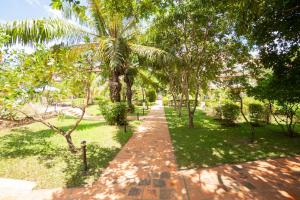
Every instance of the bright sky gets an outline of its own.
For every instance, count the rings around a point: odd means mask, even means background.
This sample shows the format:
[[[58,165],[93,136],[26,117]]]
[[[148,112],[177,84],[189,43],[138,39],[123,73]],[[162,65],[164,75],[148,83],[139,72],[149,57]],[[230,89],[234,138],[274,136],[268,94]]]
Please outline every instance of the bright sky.
[[[0,9],[0,22],[7,21],[25,19],[34,19],[52,16],[60,16],[60,15],[59,11],[54,10],[49,6],[51,2],[51,0],[0,0],[1,4]]]

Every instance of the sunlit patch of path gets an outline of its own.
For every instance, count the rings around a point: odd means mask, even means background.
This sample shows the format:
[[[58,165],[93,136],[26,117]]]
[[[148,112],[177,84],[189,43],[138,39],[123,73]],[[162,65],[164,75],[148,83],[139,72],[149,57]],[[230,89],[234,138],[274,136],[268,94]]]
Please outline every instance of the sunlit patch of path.
[[[300,156],[295,157],[283,158],[262,160],[244,163],[239,165],[224,165],[216,167],[204,169],[199,169],[185,170],[180,172],[184,178],[186,183],[186,188],[189,193],[189,198],[197,200],[208,199],[219,199],[226,200],[243,199],[252,200],[256,199],[267,200],[271,199],[274,200],[295,200],[300,199]]]

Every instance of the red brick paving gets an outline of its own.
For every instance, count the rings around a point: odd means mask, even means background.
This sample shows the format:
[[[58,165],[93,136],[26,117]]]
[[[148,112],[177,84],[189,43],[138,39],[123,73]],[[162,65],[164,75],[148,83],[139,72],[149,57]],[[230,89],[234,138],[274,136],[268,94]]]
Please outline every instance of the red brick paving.
[[[244,163],[239,165],[225,165],[217,167],[205,169],[180,171],[180,174],[182,174],[187,184],[187,189],[190,199],[196,200],[213,199],[217,199],[232,200],[236,199],[263,200],[281,200],[285,199],[296,200],[300,200],[300,156],[287,158],[270,159]]]

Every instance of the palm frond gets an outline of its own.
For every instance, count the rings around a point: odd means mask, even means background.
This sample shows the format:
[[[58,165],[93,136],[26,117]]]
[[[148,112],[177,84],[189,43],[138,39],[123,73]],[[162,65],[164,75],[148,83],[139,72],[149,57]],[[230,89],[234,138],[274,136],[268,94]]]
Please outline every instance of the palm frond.
[[[86,6],[70,2],[71,1],[59,1],[53,0],[50,5],[53,9],[58,10],[62,13],[65,18],[70,19],[75,19],[81,24],[87,26],[85,25],[89,25],[90,20],[89,18],[86,14]]]
[[[109,67],[113,69],[120,68],[122,68],[125,62],[128,58],[130,53],[130,48],[128,47],[126,42],[121,38],[117,38],[117,39],[110,37],[105,37],[101,38],[98,38],[98,42],[99,46],[98,50],[103,60],[104,61],[109,64]]]
[[[58,39],[78,40],[88,34],[93,34],[86,30],[82,27],[64,19],[54,18],[47,18],[49,19],[29,20],[24,20],[8,22],[4,24],[0,24],[0,28],[2,28],[5,33],[10,36],[9,44],[21,43],[22,44],[29,44],[35,42],[39,43],[53,41],[51,40]]]
[[[116,38],[122,37],[121,32],[123,28],[122,19],[122,17],[121,16],[116,14],[116,15],[110,17],[110,21],[109,19],[108,23],[107,27],[108,25],[109,34],[111,37]]]
[[[122,37],[130,38],[132,34],[133,35],[136,34],[136,28],[135,30],[137,23],[137,22],[136,18],[130,17],[132,18],[128,18],[124,20],[123,24],[124,24],[121,31],[120,30],[120,35],[124,36]]]
[[[141,45],[129,43],[129,47],[130,47],[132,51],[140,56],[144,57],[148,60],[152,61],[157,62],[167,63],[173,60],[174,58],[172,55],[165,51],[154,47],[152,47]]]
[[[88,0],[89,6],[90,11],[94,20],[95,25],[96,25],[97,30],[99,34],[99,35],[103,36],[107,36],[108,34],[106,28],[106,22],[103,15],[104,14],[104,10],[101,6],[101,2],[98,0]]]

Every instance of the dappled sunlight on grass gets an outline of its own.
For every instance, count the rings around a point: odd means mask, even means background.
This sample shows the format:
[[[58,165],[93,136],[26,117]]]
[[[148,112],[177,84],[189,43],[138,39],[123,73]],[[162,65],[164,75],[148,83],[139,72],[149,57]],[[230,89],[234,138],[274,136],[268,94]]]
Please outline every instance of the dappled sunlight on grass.
[[[0,177],[22,179],[36,181],[38,188],[46,188],[61,187],[65,186],[70,187],[78,186],[92,183],[101,173],[107,165],[114,157],[120,149],[128,140],[133,135],[129,128],[125,134],[122,127],[108,126],[103,122],[83,120],[74,133],[72,133],[72,138],[78,149],[82,140],[87,141],[87,157],[89,170],[85,176],[83,173],[81,154],[80,150],[76,155],[70,153],[67,148],[67,144],[64,137],[55,133],[40,123],[35,123],[28,125],[11,129],[0,130]],[[74,123],[75,119],[67,118],[63,120],[49,119],[50,122],[66,130],[70,128]]]
[[[294,138],[289,138],[285,136],[280,132],[280,128],[275,125],[269,125],[256,128],[256,142],[252,144],[249,141],[250,135],[250,131],[247,125],[242,123],[232,127],[222,126],[219,122],[208,116],[200,110],[197,110],[195,116],[195,128],[191,129],[187,128],[187,124],[188,120],[186,111],[184,110],[182,118],[178,117],[176,112],[171,108],[165,107],[169,128],[173,143],[178,164],[181,168],[206,167],[218,165],[226,163],[237,163],[269,157],[280,157],[300,154],[300,137]]]
[[[89,105],[86,110],[87,113],[93,116],[100,116],[101,115],[101,111],[100,110],[99,105],[95,104],[96,105]]]

